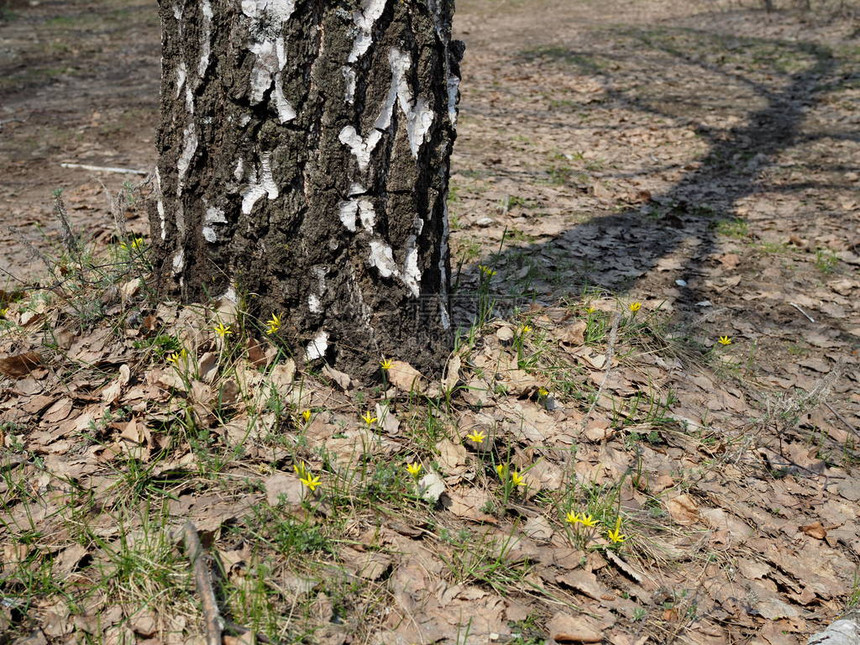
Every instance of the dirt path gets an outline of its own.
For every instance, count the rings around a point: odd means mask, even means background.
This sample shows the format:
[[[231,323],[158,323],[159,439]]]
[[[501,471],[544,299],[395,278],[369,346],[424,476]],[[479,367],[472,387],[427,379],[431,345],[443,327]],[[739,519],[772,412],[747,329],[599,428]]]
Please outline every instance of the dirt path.
[[[845,376],[835,385],[852,425],[858,427],[857,362],[860,316],[857,281],[860,159],[856,20],[825,20],[823,14],[767,13],[739,7],[692,3],[637,3],[638,12],[618,5],[598,11],[594,3],[510,3],[503,13],[477,2],[461,14],[460,27],[471,47],[464,65],[463,106],[453,177],[455,248],[464,263],[479,260],[495,269],[499,294],[526,294],[543,303],[601,287],[674,313],[674,335],[706,350],[723,334],[734,338],[730,363],[737,376],[781,393],[810,389],[842,360]],[[825,421],[842,438],[848,427],[829,413]]]
[[[115,194],[126,181],[139,182],[141,177],[63,168],[62,162],[149,170],[154,164],[154,134],[157,121],[160,50],[155,2],[107,1],[96,2],[18,3],[6,6],[0,24],[0,241],[5,249],[0,262],[0,281],[12,286],[20,279],[31,280],[33,267],[43,270],[29,245],[50,253],[59,223],[53,212],[53,192],[61,188],[75,231],[91,239],[110,234],[113,229],[105,188]],[[139,233],[147,229],[145,221],[130,222]]]

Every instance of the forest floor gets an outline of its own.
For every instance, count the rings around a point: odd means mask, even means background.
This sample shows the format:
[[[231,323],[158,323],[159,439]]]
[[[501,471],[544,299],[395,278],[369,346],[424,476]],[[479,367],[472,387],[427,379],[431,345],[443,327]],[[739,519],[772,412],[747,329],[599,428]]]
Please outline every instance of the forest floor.
[[[3,318],[0,335],[0,642],[201,643],[202,612],[180,533],[190,519],[218,565],[217,601],[235,630],[224,642],[399,643],[801,643],[860,601],[860,280],[860,136],[860,24],[849,2],[813,3],[815,10],[762,12],[753,2],[460,0],[455,31],[467,44],[449,202],[458,297],[491,313],[482,321],[463,320],[463,333],[443,381],[412,387],[397,361],[374,389],[359,388],[335,371],[299,373],[256,322],[238,316],[232,335],[220,337],[212,327],[234,313],[152,303],[146,291],[145,177],[65,167],[61,163],[152,170],[158,105],[159,39],[154,2],[11,2],[0,5],[0,224]],[[63,245],[62,218],[87,245]],[[52,192],[62,188],[63,217],[58,216]]]

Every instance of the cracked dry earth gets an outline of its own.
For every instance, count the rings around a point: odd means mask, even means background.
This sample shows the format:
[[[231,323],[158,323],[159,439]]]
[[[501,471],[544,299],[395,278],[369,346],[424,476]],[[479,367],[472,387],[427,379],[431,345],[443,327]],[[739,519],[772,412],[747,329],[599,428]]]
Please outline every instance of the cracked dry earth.
[[[462,627],[450,607],[484,616],[467,642],[513,641],[531,615],[548,638],[577,630],[612,643],[799,643],[837,617],[857,594],[860,530],[858,463],[860,300],[858,232],[860,163],[860,55],[856,7],[836,2],[811,12],[761,12],[753,2],[577,2],[468,0],[459,2],[455,28],[468,47],[463,64],[462,104],[451,178],[452,247],[463,294],[476,289],[482,263],[496,271],[490,286],[497,299],[551,306],[534,323],[564,346],[567,320],[556,306],[561,299],[590,302],[607,311],[639,300],[644,315],[660,316],[666,343],[680,349],[676,360],[648,350],[635,355],[635,366],[610,373],[600,411],[614,420],[614,406],[643,392],[676,393],[670,414],[683,429],[631,450],[631,433],[597,421],[570,440],[588,408],[570,405],[548,416],[532,401],[477,400],[501,426],[516,417],[529,419],[530,434],[518,438],[557,449],[577,443],[576,475],[599,484],[617,481],[641,462],[648,494],[629,484],[621,492],[624,511],[639,519],[640,547],[627,556],[633,566],[591,553],[584,567],[568,564],[560,526],[530,519],[516,555],[538,563],[531,584],[549,586],[569,604],[536,600],[530,593],[503,598],[478,586],[408,587],[422,569],[441,575],[436,555],[396,528],[383,530],[383,550],[415,557],[394,566],[395,599],[413,593],[412,632],[386,624],[374,633],[385,642],[454,642]],[[61,167],[60,162],[151,169],[157,106],[159,44],[154,4],[110,1],[11,4],[0,23],[0,222],[8,290],[33,282],[34,252],[50,253],[57,237],[51,193],[60,187],[75,228],[106,244],[114,231],[104,195],[140,178]],[[439,459],[448,466],[452,521],[487,522],[459,487],[472,462],[445,444]],[[3,392],[4,421],[23,421],[24,398],[40,395],[6,381]],[[472,367],[485,367],[503,355],[494,327]],[[574,357],[602,383],[601,354],[584,351]],[[528,394],[531,381],[517,373],[508,391]],[[144,234],[145,221],[131,210],[129,226]],[[466,409],[457,428],[481,423]],[[348,642],[335,628],[329,642]],[[553,470],[540,483],[552,491]],[[568,608],[585,608],[587,621]],[[561,468],[548,451],[545,463]]]

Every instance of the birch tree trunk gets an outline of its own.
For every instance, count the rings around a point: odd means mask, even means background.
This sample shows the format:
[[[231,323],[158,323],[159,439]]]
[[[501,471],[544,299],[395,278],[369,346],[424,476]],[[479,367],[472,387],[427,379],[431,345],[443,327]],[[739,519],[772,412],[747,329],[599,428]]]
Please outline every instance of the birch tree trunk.
[[[403,359],[424,371],[437,372],[451,348],[452,332],[448,312],[449,263],[446,199],[451,148],[455,138],[461,44],[450,40],[452,0],[160,0],[163,51],[157,201],[150,216],[158,286],[163,293],[178,289],[185,303],[227,296],[260,320],[279,314],[282,334],[301,361],[325,360],[350,374],[365,376],[376,370],[381,357]]]

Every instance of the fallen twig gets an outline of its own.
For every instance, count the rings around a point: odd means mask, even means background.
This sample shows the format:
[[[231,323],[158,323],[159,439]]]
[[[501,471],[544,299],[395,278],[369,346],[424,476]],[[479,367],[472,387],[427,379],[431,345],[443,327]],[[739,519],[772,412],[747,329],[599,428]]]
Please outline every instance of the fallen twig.
[[[807,314],[800,306],[795,303],[789,303],[790,305],[796,309],[811,322],[814,323],[815,321],[812,317]]]
[[[222,633],[226,624],[219,612],[210,574],[209,558],[202,548],[196,528],[191,521],[187,521],[183,528],[184,545],[193,570],[197,591],[200,597],[203,611],[207,645],[222,645]]]
[[[125,174],[147,175],[149,173],[143,170],[115,167],[106,167],[82,164],[70,163],[61,163],[60,167],[94,171],[99,172],[107,172]]]
[[[608,381],[611,371],[618,331],[621,315],[617,312],[613,318],[605,356],[605,360],[606,368],[603,379],[593,400],[588,410],[581,421],[581,429],[585,429],[592,413],[597,405]]]
[[[824,402],[825,406],[856,435],[860,438],[860,431],[856,428],[850,423],[837,411],[827,402]]]

